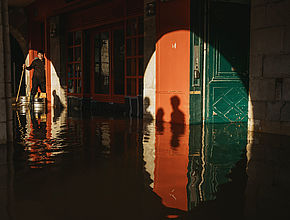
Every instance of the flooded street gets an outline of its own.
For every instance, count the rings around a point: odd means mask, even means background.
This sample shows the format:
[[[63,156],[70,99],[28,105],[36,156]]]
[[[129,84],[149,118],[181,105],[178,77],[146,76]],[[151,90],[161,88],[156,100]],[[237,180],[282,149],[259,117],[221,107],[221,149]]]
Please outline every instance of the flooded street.
[[[247,125],[242,123],[228,124],[191,125],[190,126],[132,119],[105,117],[75,117],[65,111],[57,112],[52,112],[35,114],[28,111],[15,111],[15,144],[11,146],[1,146],[1,187],[0,212],[1,220],[36,219],[210,219],[244,219],[244,217],[255,217],[262,210],[267,210],[270,203],[272,208],[281,209],[276,215],[284,215],[283,210],[275,201],[283,202],[284,206],[289,204],[286,198],[279,197],[280,193],[288,195],[290,189],[283,189],[289,182],[289,163],[280,164],[276,161],[290,161],[285,155],[284,147],[289,143],[287,137],[279,138],[278,147],[273,150],[269,147],[275,136],[265,139],[261,135],[247,134]],[[270,214],[262,211],[266,216]],[[273,200],[272,194],[276,195]]]

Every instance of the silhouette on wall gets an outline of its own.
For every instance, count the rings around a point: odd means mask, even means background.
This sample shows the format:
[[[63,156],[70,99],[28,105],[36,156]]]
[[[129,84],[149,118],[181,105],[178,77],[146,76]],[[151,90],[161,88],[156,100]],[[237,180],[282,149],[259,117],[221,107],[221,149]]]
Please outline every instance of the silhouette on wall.
[[[164,118],[163,120],[164,114],[164,110],[161,108],[160,107],[157,111],[156,116],[156,126],[157,132],[162,133],[164,130]]]
[[[179,140],[180,136],[184,134],[185,130],[185,118],[184,114],[179,108],[180,103],[180,99],[176,96],[174,96],[170,99],[173,111],[171,114],[171,122],[170,120],[172,136],[171,138],[170,145],[174,148],[179,146]]]
[[[145,97],[143,102],[144,110],[144,114],[143,112],[144,119],[151,121],[153,120],[153,116],[152,115],[148,110],[148,109],[150,105],[150,99],[147,97]]]
[[[53,105],[54,111],[53,122],[56,122],[64,108],[63,104],[62,104],[60,99],[58,95],[57,95],[55,90],[53,90]]]

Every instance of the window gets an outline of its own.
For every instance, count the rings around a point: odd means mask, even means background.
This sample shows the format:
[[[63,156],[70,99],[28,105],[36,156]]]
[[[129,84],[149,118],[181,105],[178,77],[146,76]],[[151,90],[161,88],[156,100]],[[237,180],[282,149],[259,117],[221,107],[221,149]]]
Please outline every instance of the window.
[[[119,25],[108,29],[102,29],[94,31],[91,36],[92,54],[92,59],[91,92],[94,98],[100,101],[116,102],[120,102],[124,101],[125,89],[125,41],[124,26]]]
[[[126,58],[125,66],[126,77],[125,75],[126,95],[129,96],[133,96],[142,95],[143,91],[143,87],[144,65],[144,27],[143,16],[131,19],[128,19],[126,23],[126,35],[125,39],[126,47]]]
[[[75,94],[82,94],[82,34],[81,30],[76,32],[69,32],[68,35],[68,41],[67,62],[67,77],[68,81],[67,86],[67,92],[72,95]]]

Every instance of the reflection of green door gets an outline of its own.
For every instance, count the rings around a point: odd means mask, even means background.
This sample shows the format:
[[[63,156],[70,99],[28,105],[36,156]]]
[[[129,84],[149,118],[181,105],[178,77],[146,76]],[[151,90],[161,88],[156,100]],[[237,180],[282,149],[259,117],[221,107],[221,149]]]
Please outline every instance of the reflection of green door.
[[[242,121],[243,122],[247,121],[248,97],[248,69],[249,47],[249,4],[246,4],[247,0],[241,1],[228,1],[210,0],[206,1],[194,0],[192,8],[192,28],[191,79],[191,107],[190,111],[191,115],[191,123],[198,122],[201,120],[200,108],[203,110],[204,121],[212,123],[221,123]],[[197,53],[196,49],[200,50],[199,69],[201,74],[199,79],[195,79],[194,74]],[[207,10],[208,15],[204,21],[204,15],[199,12]],[[203,69],[203,56],[205,60],[205,72]],[[195,9],[195,5],[199,7],[198,13]],[[195,91],[200,90],[200,95]],[[205,25],[199,25],[205,21]],[[205,76],[201,76],[204,71]],[[206,48],[202,48],[205,44]]]
[[[227,197],[228,191],[224,189],[234,189],[236,183],[243,179],[245,153],[245,149],[247,142],[247,123],[219,123],[215,124],[205,124],[204,127],[197,125],[190,125],[189,150],[188,179],[187,189],[188,201],[188,209],[191,210],[202,202],[204,202],[216,199],[219,194],[219,198]],[[237,195],[242,192],[236,190]],[[239,196],[236,197],[237,201],[239,200]],[[202,128],[204,132],[200,132]],[[241,186],[244,182],[240,182]],[[231,183],[233,179],[235,182]]]
[[[210,1],[208,6],[209,10],[208,25],[208,41],[207,60],[205,84],[206,88],[205,101],[205,120],[208,122],[220,123],[221,122],[226,122],[247,121],[248,85],[248,68],[249,46],[249,4],[229,3],[214,1]]]

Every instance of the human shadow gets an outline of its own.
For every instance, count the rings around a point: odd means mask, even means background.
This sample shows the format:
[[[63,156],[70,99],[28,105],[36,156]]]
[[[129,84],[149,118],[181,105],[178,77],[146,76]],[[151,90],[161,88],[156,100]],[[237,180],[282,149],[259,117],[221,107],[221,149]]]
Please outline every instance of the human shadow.
[[[171,114],[171,119],[170,123],[171,125],[171,129],[172,135],[170,143],[171,147],[174,148],[178,147],[180,145],[179,140],[180,136],[184,134],[185,130],[185,116],[183,112],[179,109],[180,104],[180,100],[178,96],[172,96],[170,100],[173,111]]]
[[[164,114],[164,110],[161,108],[160,107],[157,111],[156,116],[156,128],[157,132],[162,133],[164,130],[164,118],[163,120]]]
[[[53,90],[53,105],[54,111],[53,122],[56,122],[60,116],[64,108],[63,104],[61,102],[60,97],[56,94],[56,90]]]
[[[144,109],[143,118],[146,120],[151,122],[153,120],[153,116],[152,115],[148,110],[148,109],[150,105],[150,99],[147,97],[145,97],[143,101],[143,105]]]

